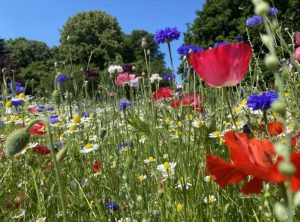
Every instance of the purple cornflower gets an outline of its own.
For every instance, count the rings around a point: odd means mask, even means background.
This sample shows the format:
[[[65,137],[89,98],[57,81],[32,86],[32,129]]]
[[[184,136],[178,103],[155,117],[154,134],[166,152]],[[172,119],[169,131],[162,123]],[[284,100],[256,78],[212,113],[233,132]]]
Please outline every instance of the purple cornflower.
[[[47,111],[52,111],[56,108],[52,107],[49,107],[48,106]]]
[[[125,112],[126,110],[131,108],[131,104],[132,105],[130,101],[125,99],[121,99],[119,103],[119,107],[121,112]]]
[[[229,42],[227,41],[220,41],[214,44],[214,48],[219,46],[229,44]]]
[[[23,104],[23,100],[16,99],[12,99],[11,101],[13,106],[16,107],[21,106]]]
[[[167,27],[165,29],[161,29],[156,32],[153,39],[157,44],[172,42],[170,41],[174,40],[178,40],[180,36],[181,33],[178,31],[176,27],[173,28]]]
[[[50,116],[48,119],[49,124],[50,123],[54,123],[52,124],[59,122],[60,122],[58,115],[52,115],[54,116]]]
[[[278,94],[276,92],[270,91],[266,91],[268,92],[263,92],[261,95],[255,94],[250,95],[247,100],[247,106],[253,109],[254,110],[266,110],[270,108],[273,101],[274,101],[278,98]]]
[[[203,49],[198,46],[190,45],[184,45],[180,46],[177,50],[177,52],[181,55],[185,56],[189,56],[192,53],[196,53],[202,51]]]
[[[249,18],[246,20],[246,24],[248,27],[252,27],[260,25],[264,23],[264,18],[261,16],[254,15],[253,17]]]
[[[244,41],[244,37],[242,36],[236,36],[235,39],[237,42],[243,42]]]
[[[120,208],[119,207],[114,201],[110,200],[106,203],[105,207],[106,209],[107,210],[116,211]]]
[[[42,104],[41,106],[38,106],[38,112],[43,112],[45,108]]]
[[[22,85],[20,82],[15,82],[15,87],[16,93],[21,93],[25,91],[25,87],[23,86]],[[8,84],[9,88],[9,91],[12,92],[13,92],[13,84],[11,83]]]
[[[99,73],[97,72],[92,71],[88,70],[86,70],[85,69],[84,74],[88,77],[96,78],[99,77]]]
[[[127,65],[122,65],[123,71],[123,72],[128,73],[133,73],[133,66],[130,64],[125,64]]]
[[[90,116],[85,112],[83,112],[81,116],[85,118],[88,118]]]
[[[175,75],[173,74],[165,74],[163,78],[164,80],[168,80],[175,79]]]
[[[274,16],[280,11],[275,7],[270,7],[269,10],[268,14],[272,16]]]
[[[133,147],[134,143],[132,142],[123,142],[117,145],[119,146],[116,148],[121,149],[125,147]]]
[[[60,84],[67,81],[69,78],[67,75],[63,74],[59,74],[56,78],[56,83],[59,84]]]

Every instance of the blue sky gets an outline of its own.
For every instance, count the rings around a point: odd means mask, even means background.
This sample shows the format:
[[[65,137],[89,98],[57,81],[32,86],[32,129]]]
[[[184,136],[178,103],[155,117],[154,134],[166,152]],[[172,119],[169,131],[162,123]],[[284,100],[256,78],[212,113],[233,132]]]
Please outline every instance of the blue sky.
[[[192,23],[196,16],[196,10],[201,10],[204,0],[113,0],[7,0],[1,2],[0,25],[0,37],[8,39],[22,36],[27,38],[46,42],[50,46],[59,45],[59,31],[64,25],[68,18],[72,16],[78,12],[92,10],[101,10],[106,12],[117,18],[123,32],[128,33],[135,29],[144,29],[153,33],[157,30],[168,26],[173,27],[175,26],[182,32],[186,31],[186,23]],[[177,41],[172,42],[172,48],[174,59],[174,64],[177,68],[180,63],[179,57],[176,52],[178,47],[183,43],[182,37]],[[166,61],[168,67],[170,64],[166,45],[162,45],[160,50],[166,54]]]

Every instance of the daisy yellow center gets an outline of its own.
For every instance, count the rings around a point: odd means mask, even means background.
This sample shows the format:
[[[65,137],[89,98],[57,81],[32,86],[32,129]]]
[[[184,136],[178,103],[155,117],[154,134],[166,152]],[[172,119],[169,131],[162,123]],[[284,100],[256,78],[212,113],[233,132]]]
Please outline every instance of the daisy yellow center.
[[[220,131],[216,131],[212,134],[217,137],[221,135],[221,132]]]
[[[165,162],[163,165],[163,166],[165,170],[169,170],[171,166],[169,162]]]
[[[168,125],[169,125],[171,121],[168,117],[165,121],[165,124]]]
[[[247,99],[243,99],[241,103],[244,107],[247,103]]]
[[[83,147],[86,149],[90,149],[94,146],[90,143],[87,144]]]
[[[176,208],[177,212],[180,212],[178,213],[182,212],[183,208],[184,208],[182,204],[178,204]]]
[[[196,123],[197,126],[201,126],[201,121],[199,120],[197,120]]]
[[[150,161],[154,161],[154,158],[152,156],[147,159]]]
[[[75,131],[76,127],[76,125],[71,125],[69,128],[70,131]]]
[[[8,107],[12,107],[12,102],[11,101],[7,101],[5,106]]]
[[[20,93],[18,96],[19,99],[21,99],[25,98],[25,94],[24,93]]]
[[[191,113],[189,116],[190,121],[191,120],[193,119],[193,115]]]
[[[73,120],[74,123],[80,123],[81,121],[81,119],[79,115],[74,115]]]
[[[183,125],[183,124],[180,120],[178,123],[179,128],[180,127],[184,126]]]

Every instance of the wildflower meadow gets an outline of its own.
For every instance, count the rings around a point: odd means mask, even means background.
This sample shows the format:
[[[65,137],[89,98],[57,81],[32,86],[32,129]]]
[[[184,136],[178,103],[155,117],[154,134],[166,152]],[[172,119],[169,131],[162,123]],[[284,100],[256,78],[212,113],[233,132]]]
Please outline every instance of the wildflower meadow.
[[[197,44],[185,44],[175,50],[181,55],[181,64],[177,71],[174,65],[175,57],[171,47],[184,33],[175,26],[162,27],[153,34],[130,40],[136,45],[123,50],[128,54],[137,51],[136,61],[126,63],[117,52],[119,45],[115,43],[121,34],[116,30],[106,34],[110,37],[102,41],[100,47],[95,50],[80,42],[96,36],[68,35],[65,30],[76,30],[76,26],[81,20],[76,18],[65,25],[62,35],[61,55],[67,58],[62,61],[59,56],[51,58],[48,72],[53,74],[35,79],[34,73],[45,67],[40,62],[29,68],[21,68],[17,71],[7,65],[2,65],[1,76],[0,141],[0,221],[48,222],[61,221],[65,222],[102,221],[121,222],[180,221],[232,221],[300,221],[300,151],[300,112],[299,103],[300,64],[300,30],[286,29],[277,16],[282,13],[279,7],[263,0],[252,0],[253,14],[243,21],[246,35],[218,41],[208,47]],[[158,50],[159,45],[167,47],[166,60],[170,61],[170,67],[160,72],[158,67],[163,63]],[[107,30],[115,28],[114,20],[102,13],[108,23]],[[82,14],[82,19],[96,17],[97,12]],[[83,47],[76,52],[74,46]],[[111,50],[104,52],[105,46]],[[17,61],[12,55],[12,62]],[[85,65],[78,65],[82,60]]]

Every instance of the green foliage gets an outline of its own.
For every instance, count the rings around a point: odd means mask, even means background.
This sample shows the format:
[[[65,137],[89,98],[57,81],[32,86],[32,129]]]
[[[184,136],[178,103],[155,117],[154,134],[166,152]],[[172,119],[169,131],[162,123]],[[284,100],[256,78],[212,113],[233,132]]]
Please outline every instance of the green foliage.
[[[43,61],[47,61],[51,56],[51,54],[48,46],[44,43],[39,41],[31,40],[25,39],[27,38],[19,37],[21,38],[11,39],[7,41],[7,47],[11,54],[12,59],[14,68],[18,70],[18,69],[27,67],[29,65],[33,62]]]
[[[207,0],[203,7],[203,11],[197,11],[197,16],[192,25],[188,25],[188,30],[185,34],[185,42],[191,44],[197,44],[203,47],[207,47],[212,46],[216,41],[227,40],[232,41],[236,36],[241,35],[247,39],[246,27],[245,23],[247,18],[251,17],[253,14],[253,5],[250,1],[228,0]],[[300,30],[300,25],[297,21],[300,19],[300,2],[296,0],[275,0],[274,4],[279,10],[278,18],[282,23],[282,27],[291,29],[295,31]],[[256,49],[262,49],[262,45],[260,41],[260,36],[258,35],[258,31],[262,30],[261,27],[254,27],[249,29],[251,40],[256,47]]]
[[[66,23],[61,31],[61,37],[60,39],[61,45],[59,49],[59,55],[60,59],[70,62],[72,57],[72,62],[79,64],[86,64],[91,52],[93,52],[93,56],[91,62],[97,65],[100,69],[104,69],[110,62],[116,58],[116,54],[121,54],[124,46],[124,35],[122,32],[116,19],[104,12],[100,11],[90,11],[79,13],[69,19]]]

